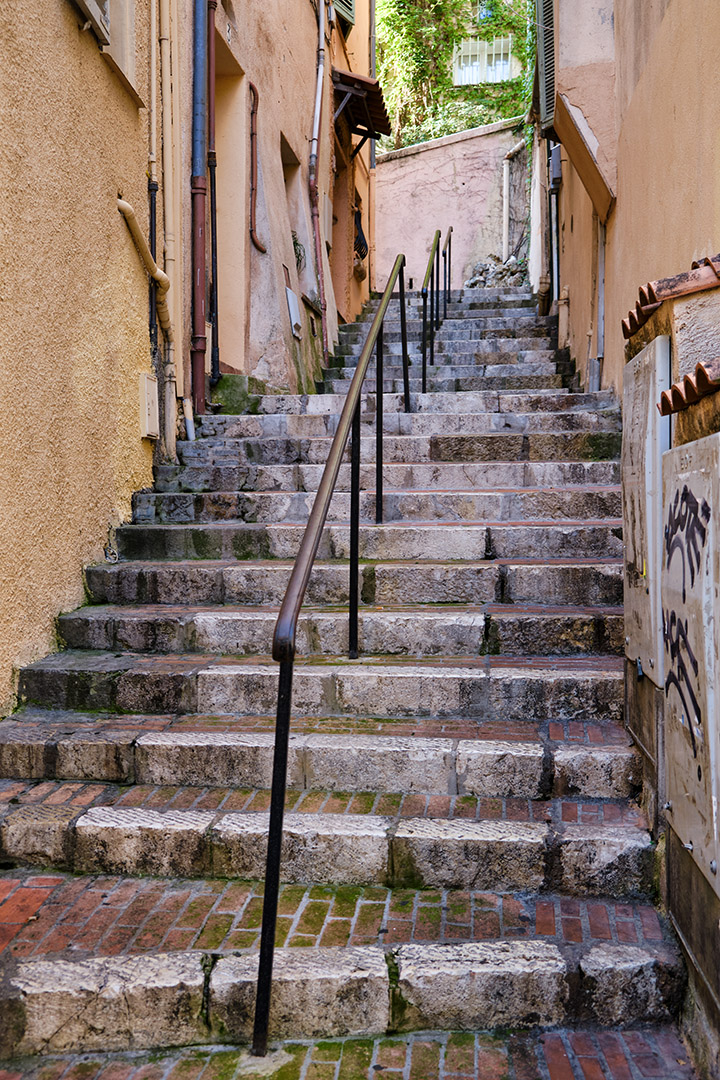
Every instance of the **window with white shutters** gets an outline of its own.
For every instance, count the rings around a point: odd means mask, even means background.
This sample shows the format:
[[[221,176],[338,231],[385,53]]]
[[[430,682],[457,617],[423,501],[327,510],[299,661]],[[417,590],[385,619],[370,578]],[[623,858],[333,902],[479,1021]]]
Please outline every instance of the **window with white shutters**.
[[[479,38],[470,38],[462,40],[455,48],[453,62],[453,83],[457,86],[472,85],[484,83],[497,83],[519,76],[521,69],[520,61],[512,55],[512,35],[486,41]]]

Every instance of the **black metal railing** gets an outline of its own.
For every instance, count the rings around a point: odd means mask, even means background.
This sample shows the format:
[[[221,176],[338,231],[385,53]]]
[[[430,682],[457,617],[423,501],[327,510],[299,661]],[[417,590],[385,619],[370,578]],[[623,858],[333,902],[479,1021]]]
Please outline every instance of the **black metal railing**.
[[[280,664],[279,684],[261,937],[252,1053],[263,1057],[267,1050],[273,960],[278,898],[290,720],[292,683],[297,623],[347,444],[351,437],[350,562],[349,597],[349,658],[358,658],[358,646],[361,397],[364,383],[374,350],[376,355],[376,478],[375,521],[383,522],[383,325],[395,285],[399,284],[399,293],[405,411],[410,413],[410,402],[404,277],[405,255],[397,257],[361,354],[346,399],[275,627],[272,655]]]
[[[448,293],[451,287],[451,268],[452,226],[450,226],[441,252],[440,245],[441,231],[436,229],[431,246],[421,292],[423,308],[422,349],[422,392],[427,393],[427,374],[428,352],[430,365],[434,366],[435,346],[435,333],[441,326],[440,269],[440,260],[442,254],[443,268],[443,318],[447,317],[447,309]]]

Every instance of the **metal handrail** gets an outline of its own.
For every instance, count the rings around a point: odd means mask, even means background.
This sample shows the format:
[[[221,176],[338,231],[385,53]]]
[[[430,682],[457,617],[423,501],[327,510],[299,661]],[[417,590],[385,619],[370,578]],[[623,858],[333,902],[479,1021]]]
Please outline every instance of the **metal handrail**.
[[[376,484],[375,523],[383,521],[383,324],[395,284],[399,282],[405,411],[410,413],[410,402],[404,280],[405,255],[399,254],[396,259],[353,376],[275,627],[272,655],[280,663],[279,684],[264,898],[252,1053],[264,1057],[267,1047],[275,932],[280,876],[280,865],[289,735],[292,681],[298,619],[349,437],[351,436],[350,578],[349,596],[349,657],[358,657],[359,500],[360,492],[360,410],[362,389],[374,349],[376,353]]]
[[[435,331],[440,328],[439,311],[439,245],[441,237],[441,232],[438,228],[434,234],[421,291],[423,306],[422,355],[422,394],[426,393],[428,338],[430,343],[429,352],[429,363],[434,366],[434,343]],[[429,298],[429,330],[428,334],[428,296]]]
[[[453,227],[449,226],[444,244],[442,249],[444,288],[444,318],[447,318],[447,313],[448,293],[451,292],[451,273],[452,239]]]

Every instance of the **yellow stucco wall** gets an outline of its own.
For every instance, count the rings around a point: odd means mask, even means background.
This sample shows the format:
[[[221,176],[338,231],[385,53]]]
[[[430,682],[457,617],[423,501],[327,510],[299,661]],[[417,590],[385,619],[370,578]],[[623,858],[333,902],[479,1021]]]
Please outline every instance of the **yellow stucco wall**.
[[[0,82],[5,131],[0,159],[0,425],[3,441],[0,477],[0,709],[12,703],[14,669],[45,654],[52,646],[55,614],[83,602],[82,566],[101,557],[109,526],[129,518],[131,492],[151,482],[151,445],[139,437],[139,374],[150,369],[147,321],[147,278],[115,202],[119,191],[135,207],[144,231],[147,227],[147,119],[98,50],[93,35],[80,29],[81,18],[69,0],[45,0],[36,4],[0,4],[0,37],[3,53]],[[147,84],[147,3],[136,2],[137,71]]]

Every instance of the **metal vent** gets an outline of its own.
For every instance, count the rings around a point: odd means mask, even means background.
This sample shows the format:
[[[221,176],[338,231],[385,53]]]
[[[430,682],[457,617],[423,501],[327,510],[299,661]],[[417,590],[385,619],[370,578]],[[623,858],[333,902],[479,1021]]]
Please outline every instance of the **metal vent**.
[[[355,0],[333,0],[337,14],[345,20],[351,25],[355,25]]]
[[[537,22],[537,52],[539,68],[540,108],[541,126],[543,133],[552,128],[554,117],[555,91],[555,52],[554,29],[554,0],[536,0]]]

